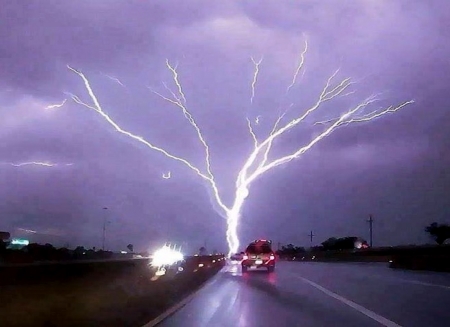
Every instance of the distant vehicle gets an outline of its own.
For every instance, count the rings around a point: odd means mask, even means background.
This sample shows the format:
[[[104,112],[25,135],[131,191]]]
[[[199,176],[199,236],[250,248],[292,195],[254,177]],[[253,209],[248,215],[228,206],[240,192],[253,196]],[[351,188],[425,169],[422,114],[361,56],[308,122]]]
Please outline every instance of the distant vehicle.
[[[233,261],[242,261],[244,257],[245,253],[243,252],[238,253],[234,254],[229,258]]]
[[[246,272],[250,269],[266,268],[268,272],[274,272],[275,268],[276,259],[274,251],[272,249],[272,242],[268,240],[256,240],[249,244],[246,250],[241,264],[242,266],[242,272]]]

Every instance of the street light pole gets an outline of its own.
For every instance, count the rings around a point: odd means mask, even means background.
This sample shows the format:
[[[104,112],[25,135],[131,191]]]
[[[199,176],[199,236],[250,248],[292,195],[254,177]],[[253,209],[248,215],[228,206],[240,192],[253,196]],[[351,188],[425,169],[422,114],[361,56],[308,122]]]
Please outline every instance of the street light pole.
[[[370,230],[370,246],[372,249],[373,245],[373,217],[371,213],[368,220],[366,221],[369,222]]]
[[[104,252],[105,248],[105,244],[106,228],[106,214],[105,212],[103,219],[104,217],[103,222],[103,227],[102,244],[102,249]],[[109,208],[105,207],[104,206],[103,210],[107,210]]]

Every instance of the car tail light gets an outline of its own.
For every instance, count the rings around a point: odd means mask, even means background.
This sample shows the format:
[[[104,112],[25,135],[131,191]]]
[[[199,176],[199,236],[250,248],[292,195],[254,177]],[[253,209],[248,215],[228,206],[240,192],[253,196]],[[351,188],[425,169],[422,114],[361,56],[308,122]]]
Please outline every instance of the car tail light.
[[[269,258],[271,260],[275,260],[275,257],[272,253]]]
[[[243,260],[248,260],[248,258],[249,258],[247,254],[246,254],[244,255],[243,256]]]

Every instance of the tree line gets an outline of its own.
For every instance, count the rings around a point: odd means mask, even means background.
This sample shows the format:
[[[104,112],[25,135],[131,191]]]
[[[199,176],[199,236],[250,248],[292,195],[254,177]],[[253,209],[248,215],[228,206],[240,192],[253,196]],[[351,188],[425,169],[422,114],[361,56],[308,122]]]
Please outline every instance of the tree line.
[[[19,249],[9,248],[9,243],[2,240],[0,240],[0,261],[9,262],[22,262],[45,261],[60,261],[83,260],[93,260],[108,259],[114,257],[115,254],[111,251],[97,250],[95,247],[88,249],[82,246],[78,246],[74,249],[69,249],[65,247],[60,248],[56,248],[51,244],[47,243],[45,244],[31,243]],[[133,252],[133,245],[129,244],[126,248],[131,252]]]
[[[322,242],[320,246],[315,246],[311,247],[311,251],[325,251],[348,250],[355,248],[355,242],[361,239],[354,237],[346,237],[338,238],[332,237]],[[450,239],[450,224],[441,224],[434,222],[429,225],[425,227],[425,232],[429,234],[432,239],[439,245],[443,245],[446,240]],[[307,251],[304,247],[298,246],[292,244],[288,244],[280,248],[277,252],[278,255],[293,256],[298,255],[306,252]],[[362,244],[362,247],[368,247],[367,242],[361,240]]]

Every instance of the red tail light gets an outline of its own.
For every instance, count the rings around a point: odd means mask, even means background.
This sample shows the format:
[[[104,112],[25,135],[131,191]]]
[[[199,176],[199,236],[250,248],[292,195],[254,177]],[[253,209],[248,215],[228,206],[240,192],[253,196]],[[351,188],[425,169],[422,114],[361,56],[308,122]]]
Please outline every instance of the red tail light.
[[[246,254],[244,255],[243,256],[243,260],[248,260],[248,255]]]
[[[272,253],[269,258],[271,260],[275,260],[275,257]]]

